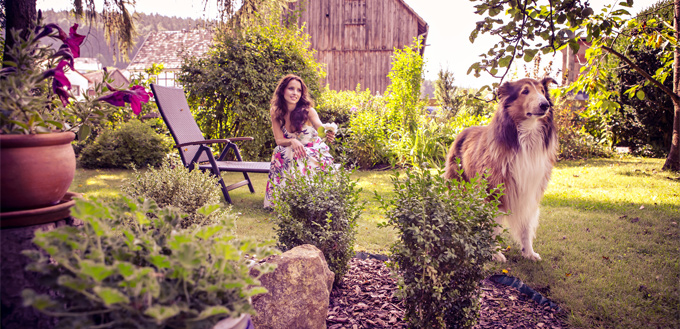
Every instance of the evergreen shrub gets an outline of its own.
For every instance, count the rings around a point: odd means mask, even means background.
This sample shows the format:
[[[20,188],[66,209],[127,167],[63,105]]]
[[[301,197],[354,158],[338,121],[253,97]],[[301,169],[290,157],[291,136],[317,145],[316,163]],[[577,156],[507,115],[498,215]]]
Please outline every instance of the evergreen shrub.
[[[171,150],[172,146],[171,140],[166,136],[161,135],[155,132],[153,128],[146,124],[136,120],[132,120],[121,125],[116,129],[103,131],[92,143],[88,145],[80,152],[79,163],[85,168],[128,168],[131,166],[139,167],[156,166],[160,165],[162,161]]]
[[[479,281],[484,278],[483,265],[492,259],[497,241],[493,240],[493,231],[496,224],[494,218],[500,214],[498,198],[503,191],[488,188],[487,180],[477,176],[469,182],[443,179],[441,170],[434,174],[429,170],[410,170],[402,180],[398,171],[392,178],[395,196],[387,200],[375,194],[386,214],[387,222],[380,225],[395,227],[400,237],[392,247],[391,265],[398,276],[399,292],[405,303],[405,316],[411,328],[472,328],[479,317]]]
[[[307,168],[304,172],[293,170],[288,171],[283,178],[282,183],[274,189],[274,211],[276,215],[275,221],[279,247],[283,252],[303,244],[311,244],[322,250],[331,271],[336,274],[334,284],[338,285],[348,269],[349,260],[354,256],[354,247],[357,231],[357,221],[365,202],[359,200],[359,193],[361,189],[357,187],[357,183],[350,179],[351,171],[341,167],[336,169],[332,167],[325,170],[320,170]]]
[[[193,224],[205,225],[214,223],[220,217],[229,216],[230,212],[223,210],[214,211],[211,217],[205,217],[196,211],[205,206],[216,204],[220,202],[222,196],[217,177],[209,173],[198,170],[190,171],[177,161],[165,160],[158,170],[152,167],[142,173],[135,168],[132,177],[124,182],[121,188],[123,192],[133,197],[140,197],[153,200],[162,208],[170,206],[176,207],[188,215],[180,225],[185,228]]]
[[[260,259],[274,253],[274,249],[267,245],[237,240],[225,233],[226,222],[181,229],[182,214],[173,208],[159,209],[153,201],[136,202],[125,197],[105,203],[94,199],[77,199],[71,215],[83,221],[83,227],[63,226],[47,232],[37,231],[33,241],[41,250],[23,251],[33,260],[26,269],[38,273],[42,283],[54,293],[39,295],[28,289],[23,291],[24,304],[59,319],[58,328],[211,328],[224,317],[236,317],[243,313],[255,313],[249,301],[251,296],[266,292],[257,279],[249,274],[248,260],[244,258],[246,254]],[[207,216],[218,206],[203,207],[197,211]],[[266,267],[262,272],[269,272],[272,267]]]

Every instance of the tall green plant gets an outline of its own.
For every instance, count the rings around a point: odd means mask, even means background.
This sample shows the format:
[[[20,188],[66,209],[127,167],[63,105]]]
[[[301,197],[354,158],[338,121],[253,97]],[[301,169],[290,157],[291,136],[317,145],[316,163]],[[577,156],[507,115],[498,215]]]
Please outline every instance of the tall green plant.
[[[392,67],[388,75],[391,82],[387,89],[387,107],[389,110],[389,123],[393,132],[398,133],[402,130],[406,130],[412,132],[417,128],[417,119],[421,114],[424,103],[420,101],[420,89],[423,79],[424,60],[419,52],[421,48],[420,40],[416,38],[413,46],[406,46],[402,49],[395,49],[392,59]]]
[[[270,22],[262,25],[247,27],[241,30],[219,30],[215,38],[215,43],[205,58],[195,58],[187,59],[182,66],[179,78],[188,94],[188,98],[193,109],[195,118],[206,138],[226,138],[236,136],[253,136],[254,140],[242,145],[241,153],[248,159],[268,159],[275,144],[271,129],[270,112],[270,100],[279,79],[286,74],[293,73],[303,78],[314,98],[319,96],[318,80],[325,74],[313,56],[308,35],[303,32],[300,26],[285,27],[276,22]]]
[[[483,265],[493,258],[495,242],[493,238],[494,218],[499,215],[498,208],[500,191],[493,189],[487,191],[488,183],[478,175],[469,182],[454,180],[448,181],[443,178],[441,170],[433,174],[429,169],[409,171],[402,180],[398,172],[392,177],[395,197],[385,200],[376,193],[377,198],[386,214],[387,222],[381,225],[395,227],[400,239],[391,247],[394,270],[399,277],[399,296],[405,301],[405,315],[411,328],[472,328],[479,315],[479,282],[483,277]]]
[[[452,73],[448,70],[440,69],[437,80],[435,82],[435,97],[442,111],[444,111],[449,117],[455,117],[462,105],[462,98],[457,95],[458,87],[454,86],[455,79]]]

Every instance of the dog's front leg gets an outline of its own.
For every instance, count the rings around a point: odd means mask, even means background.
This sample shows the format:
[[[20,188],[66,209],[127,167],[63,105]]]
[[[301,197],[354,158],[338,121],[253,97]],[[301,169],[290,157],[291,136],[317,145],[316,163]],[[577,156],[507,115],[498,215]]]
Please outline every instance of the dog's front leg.
[[[496,218],[496,223],[498,224],[494,229],[494,233],[493,237],[495,241],[496,237],[503,233],[504,229],[502,225],[503,223],[503,216],[500,216]],[[497,243],[496,246],[498,250],[493,256],[493,260],[499,262],[506,262],[507,260],[506,258],[501,251],[502,250],[502,246],[501,245]]]
[[[525,225],[521,225],[521,232],[519,232],[519,238],[521,246],[522,256],[528,259],[536,261],[542,260],[541,259],[540,255],[533,250],[533,241],[538,224],[539,218],[539,209],[537,208],[534,213],[530,215]]]

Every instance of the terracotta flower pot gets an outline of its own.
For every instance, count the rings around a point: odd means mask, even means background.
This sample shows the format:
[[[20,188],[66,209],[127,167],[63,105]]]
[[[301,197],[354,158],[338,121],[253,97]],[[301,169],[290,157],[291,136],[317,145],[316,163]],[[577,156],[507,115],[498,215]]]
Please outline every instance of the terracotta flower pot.
[[[70,143],[74,140],[75,134],[71,132],[30,135],[0,135],[0,206],[3,212],[7,211],[38,208],[57,204],[65,195],[75,175],[76,161],[74,152]]]

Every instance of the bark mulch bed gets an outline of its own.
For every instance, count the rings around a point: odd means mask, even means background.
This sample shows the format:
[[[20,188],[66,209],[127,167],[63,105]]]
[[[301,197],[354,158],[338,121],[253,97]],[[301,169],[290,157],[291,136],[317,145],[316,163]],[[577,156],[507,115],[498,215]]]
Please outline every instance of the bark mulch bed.
[[[408,328],[407,323],[403,320],[404,306],[393,294],[397,288],[395,281],[390,276],[390,271],[381,260],[353,258],[350,262],[350,268],[344,279],[341,287],[334,289],[331,294],[327,322],[328,329],[393,328]],[[542,306],[521,293],[517,289],[493,282],[486,279],[482,281],[481,306],[480,318],[475,328],[481,329],[494,328],[568,328],[559,311],[549,306]]]

